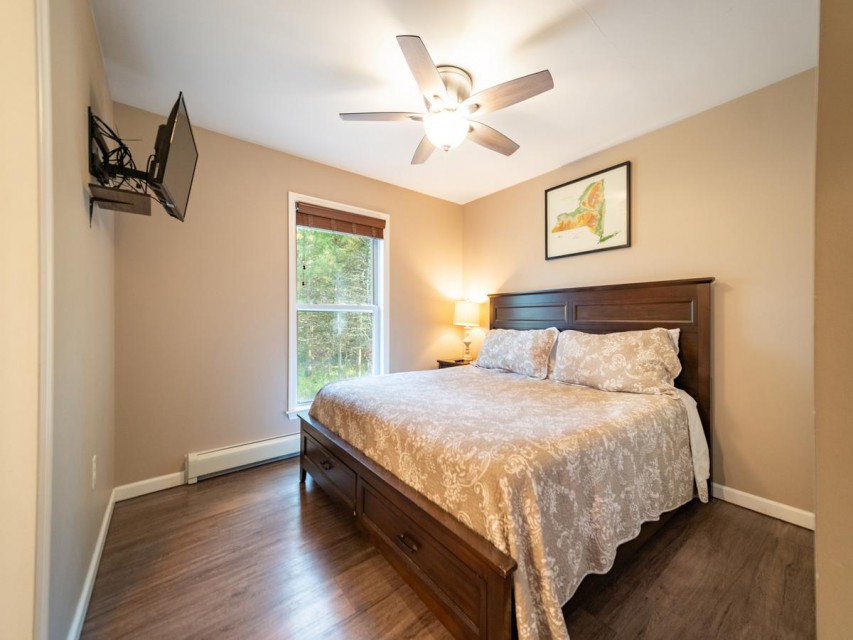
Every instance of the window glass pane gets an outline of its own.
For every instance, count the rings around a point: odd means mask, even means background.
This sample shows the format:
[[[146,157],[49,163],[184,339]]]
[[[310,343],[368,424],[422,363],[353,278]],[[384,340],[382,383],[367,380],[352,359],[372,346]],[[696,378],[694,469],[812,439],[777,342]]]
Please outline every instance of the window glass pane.
[[[374,239],[367,237],[297,226],[297,302],[307,304],[373,304]]]
[[[373,374],[373,332],[374,314],[370,312],[334,311],[297,311],[297,400],[299,404],[310,402],[321,387],[331,381]]]

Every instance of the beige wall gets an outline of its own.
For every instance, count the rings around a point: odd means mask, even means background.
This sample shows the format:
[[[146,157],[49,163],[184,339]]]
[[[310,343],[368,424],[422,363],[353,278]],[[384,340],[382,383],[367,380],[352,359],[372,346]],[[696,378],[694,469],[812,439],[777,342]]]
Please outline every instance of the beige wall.
[[[287,405],[287,193],[291,191],[387,213],[391,216],[390,313],[392,371],[434,367],[436,358],[459,352],[460,332],[452,326],[452,299],[461,293],[461,206],[196,128],[199,161],[185,224],[172,219],[155,203],[152,218],[118,215],[116,223],[116,337],[117,485],[181,470],[185,453],[296,432],[284,413]],[[122,137],[143,139],[131,145],[136,158],[143,159],[151,152],[156,129],[166,118],[116,104],[116,116]],[[192,118],[192,95],[186,101]]]
[[[50,638],[66,638],[114,483],[113,464],[114,404],[114,331],[113,226],[112,214],[96,212],[90,229],[88,216],[87,109],[89,105],[106,120],[111,120],[111,102],[88,0],[50,0],[52,82],[54,237],[53,251],[54,305],[53,451],[50,601]],[[91,488],[92,455],[97,455],[97,485]]]
[[[815,73],[809,71],[711,110],[464,206],[464,270],[466,295],[479,296],[490,292],[715,276],[713,356],[714,386],[714,482],[805,510],[813,510],[813,310],[813,254],[815,110]],[[632,248],[546,261],[544,257],[544,189],[627,160],[632,161]]]
[[[37,76],[35,3],[30,0],[0,3],[0,81],[5,89],[0,92],[0,161],[0,326],[0,484],[0,622],[0,636],[12,638],[32,637],[34,616],[37,461],[39,406],[39,252]]]
[[[850,469],[853,452],[853,376],[850,369],[853,356],[853,335],[850,330],[853,313],[853,186],[853,119],[853,5],[847,0],[822,0],[821,16],[816,185],[815,360],[816,416],[816,521],[817,622],[818,636],[824,640],[849,638],[853,627],[853,476]]]

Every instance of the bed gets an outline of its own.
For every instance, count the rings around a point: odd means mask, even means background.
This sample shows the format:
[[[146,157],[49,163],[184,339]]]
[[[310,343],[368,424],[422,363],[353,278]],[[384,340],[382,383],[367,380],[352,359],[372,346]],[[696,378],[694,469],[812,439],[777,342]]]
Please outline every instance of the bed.
[[[639,534],[638,523],[654,519],[692,499],[692,485],[685,485],[684,432],[666,427],[681,405],[673,400],[625,393],[615,394],[585,388],[573,389],[549,380],[509,380],[515,375],[462,367],[440,371],[401,374],[331,386],[320,406],[300,415],[302,429],[301,476],[309,472],[320,487],[347,507],[368,535],[456,638],[510,638],[516,628],[519,638],[566,637],[559,609],[586,573],[602,573],[609,568],[616,545]],[[705,435],[710,443],[710,278],[690,280],[490,295],[490,328],[523,330],[550,327],[594,333],[610,333],[658,327],[680,330],[681,373],[675,384],[696,400]],[[636,465],[624,452],[643,451],[641,491],[630,492],[597,470]],[[584,490],[576,478],[588,476],[597,493],[577,501],[585,507],[568,518],[553,505],[569,503],[560,497],[531,500],[532,495]],[[538,448],[565,467],[585,466],[572,483],[544,475],[543,467],[524,452]],[[581,433],[604,444],[587,463],[573,448],[580,434],[573,419],[599,426]],[[483,505],[514,502],[516,511],[539,511],[534,518],[498,517]],[[559,419],[574,435],[571,441],[547,419],[561,414],[559,401],[580,407]],[[644,429],[607,429],[607,415],[627,415]],[[401,426],[422,421],[421,431],[388,430],[395,419]],[[561,559],[591,555],[582,562],[551,563],[556,548]],[[614,414],[600,395],[616,396],[619,412]],[[508,396],[503,409],[486,401],[490,395]],[[474,414],[497,428],[496,434],[479,427]],[[601,501],[598,495],[616,490],[620,500]],[[553,433],[535,444],[526,433]],[[670,447],[676,452],[662,462],[655,457]],[[447,400],[464,389],[461,404]],[[537,486],[528,486],[527,477],[537,477]]]

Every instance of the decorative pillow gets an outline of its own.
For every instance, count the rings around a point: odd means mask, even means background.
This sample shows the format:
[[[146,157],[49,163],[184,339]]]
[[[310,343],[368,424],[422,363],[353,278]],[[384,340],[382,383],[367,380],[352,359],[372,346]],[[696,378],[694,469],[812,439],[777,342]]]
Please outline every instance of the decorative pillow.
[[[550,353],[559,333],[554,327],[542,330],[515,330],[493,329],[487,333],[475,364],[476,366],[487,369],[495,369],[517,373],[542,380],[548,376],[548,361]]]
[[[558,381],[592,387],[607,391],[618,391],[647,394],[662,394],[678,397],[673,380],[682,372],[677,349],[670,332],[662,328],[597,335],[570,330],[561,333],[558,340],[555,366],[552,377]]]

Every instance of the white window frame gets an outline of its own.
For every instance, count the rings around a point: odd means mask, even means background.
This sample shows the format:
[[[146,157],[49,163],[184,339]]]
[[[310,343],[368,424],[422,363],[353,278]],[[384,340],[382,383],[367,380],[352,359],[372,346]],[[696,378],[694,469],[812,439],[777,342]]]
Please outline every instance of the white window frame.
[[[287,415],[292,418],[299,412],[310,408],[310,403],[297,404],[297,286],[299,269],[297,263],[296,203],[301,201],[306,203],[384,220],[385,224],[383,238],[379,243],[382,250],[374,252],[374,258],[377,262],[375,271],[375,299],[378,303],[378,310],[374,312],[374,341],[377,351],[374,363],[374,373],[387,373],[389,369],[389,338],[390,334],[389,311],[390,215],[312,196],[289,192],[288,199],[288,370]],[[323,310],[346,311],[346,305],[301,305],[307,310]],[[363,310],[374,305],[352,305],[352,310]]]

